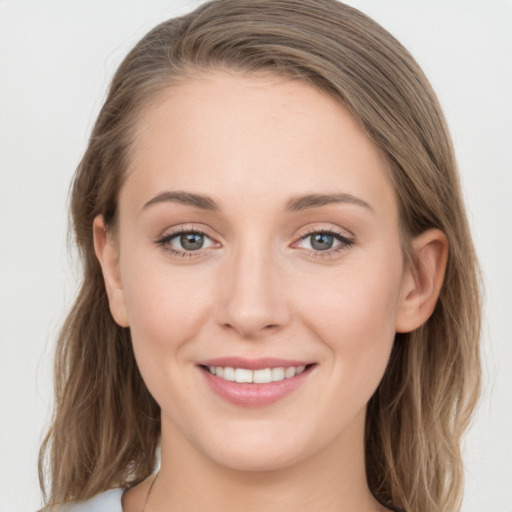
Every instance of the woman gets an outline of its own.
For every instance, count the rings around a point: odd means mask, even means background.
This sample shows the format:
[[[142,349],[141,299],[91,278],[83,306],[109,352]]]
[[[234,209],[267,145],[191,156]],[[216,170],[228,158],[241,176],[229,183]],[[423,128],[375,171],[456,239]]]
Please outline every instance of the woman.
[[[461,505],[462,469],[459,444],[475,404],[479,387],[479,298],[475,255],[466,221],[450,139],[435,95],[415,61],[391,35],[358,11],[332,0],[270,1],[220,0],[203,5],[191,14],[158,25],[137,44],[118,69],[75,178],[71,205],[76,239],[85,263],[82,289],[61,333],[56,365],[56,409],[53,423],[41,451],[40,474],[44,482],[48,461],[48,507],[82,501],[80,510],[154,511],[185,510],[355,510],[452,511]]]

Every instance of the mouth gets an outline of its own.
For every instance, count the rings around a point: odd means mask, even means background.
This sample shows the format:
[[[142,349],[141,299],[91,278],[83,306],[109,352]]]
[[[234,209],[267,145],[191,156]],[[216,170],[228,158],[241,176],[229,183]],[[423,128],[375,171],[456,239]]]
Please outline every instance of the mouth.
[[[271,404],[285,397],[306,383],[318,364],[300,361],[281,360],[275,359],[243,360],[236,358],[205,361],[197,365],[211,390],[218,396],[236,405],[246,407],[259,407]]]
[[[231,382],[257,384],[266,384],[292,378],[306,371],[315,366],[315,362],[306,365],[292,366],[269,367],[253,370],[246,368],[241,368],[226,366],[217,366],[199,365],[205,370],[219,378]]]

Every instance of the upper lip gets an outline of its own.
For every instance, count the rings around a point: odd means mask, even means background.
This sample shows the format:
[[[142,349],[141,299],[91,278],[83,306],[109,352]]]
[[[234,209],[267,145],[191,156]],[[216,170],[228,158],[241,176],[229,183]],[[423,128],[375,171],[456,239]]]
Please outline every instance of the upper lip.
[[[241,368],[255,370],[267,368],[288,367],[293,367],[306,366],[314,363],[311,361],[304,361],[267,357],[252,359],[241,357],[219,357],[198,362],[198,365],[213,367],[226,367]]]

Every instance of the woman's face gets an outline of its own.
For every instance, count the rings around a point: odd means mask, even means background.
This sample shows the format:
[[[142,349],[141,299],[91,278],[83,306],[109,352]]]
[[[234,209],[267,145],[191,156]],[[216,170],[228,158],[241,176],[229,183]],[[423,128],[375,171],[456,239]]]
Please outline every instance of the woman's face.
[[[162,408],[162,440],[181,444],[187,450],[229,468],[258,470],[282,468],[317,454],[362,449],[365,407],[383,376],[390,354],[400,314],[407,272],[403,268],[397,203],[383,157],[347,111],[325,95],[305,83],[268,75],[246,75],[216,70],[171,87],[145,110],[137,125],[133,159],[119,197],[119,224],[116,238],[108,242],[119,264],[107,279],[112,312],[118,323],[130,326],[137,362],[148,389]]]

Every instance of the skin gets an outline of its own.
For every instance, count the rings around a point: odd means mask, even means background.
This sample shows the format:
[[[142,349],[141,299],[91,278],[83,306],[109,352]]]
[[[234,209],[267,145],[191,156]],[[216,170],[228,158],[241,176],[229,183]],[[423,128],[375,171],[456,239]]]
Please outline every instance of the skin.
[[[133,159],[119,197],[119,217],[115,232],[107,230],[100,215],[94,222],[95,249],[103,270],[112,313],[118,324],[130,327],[137,361],[145,382],[162,409],[162,457],[160,473],[150,495],[146,511],[289,511],[293,510],[354,512],[385,510],[373,499],[366,482],[364,463],[364,424],[366,405],[384,374],[396,332],[416,329],[431,315],[442,282],[448,247],[443,233],[431,229],[412,241],[416,264],[413,269],[405,266],[401,248],[398,207],[383,156],[344,107],[307,84],[270,75],[245,75],[220,69],[206,72],[173,86],[145,109],[137,124]],[[317,365],[299,389],[270,405],[253,409],[228,403],[210,390],[196,362],[220,356],[271,357],[314,361]],[[283,211],[286,202],[297,195],[343,193],[362,202],[335,202],[294,212]],[[216,212],[170,201],[147,202],[167,191],[183,191],[208,195],[220,206]],[[185,252],[179,238],[180,229],[205,231],[203,248],[184,257],[171,254],[169,248]],[[146,481],[123,494],[123,512],[142,511],[150,482]],[[315,246],[309,231],[335,231],[351,243],[333,238],[330,253]]]

